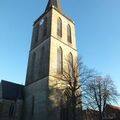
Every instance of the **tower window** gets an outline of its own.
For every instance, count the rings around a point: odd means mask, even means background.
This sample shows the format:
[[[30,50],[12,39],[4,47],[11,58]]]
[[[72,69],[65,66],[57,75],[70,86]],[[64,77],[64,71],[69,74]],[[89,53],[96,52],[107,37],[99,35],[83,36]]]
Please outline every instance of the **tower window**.
[[[57,50],[57,72],[58,74],[62,74],[63,72],[63,52],[61,47],[60,46]]]
[[[62,22],[61,18],[58,18],[57,21],[57,35],[61,37],[62,37]]]
[[[44,45],[41,50],[41,68],[44,73],[46,71],[44,71],[45,59],[45,50]]]
[[[72,53],[69,53],[69,54],[68,58],[69,56],[68,61],[68,71],[71,78],[72,78],[73,72],[73,57]]]
[[[45,55],[45,48],[46,47],[42,46],[40,54],[40,64],[39,73],[39,77],[43,77],[44,76],[46,72],[45,67],[46,60]]]
[[[32,57],[31,68],[30,67],[31,71],[30,75],[32,75],[30,77],[32,81],[34,78],[35,65],[36,55],[36,53],[33,53]]]
[[[71,33],[71,29],[70,25],[67,25],[67,41],[70,43],[72,43]]]
[[[60,119],[63,120],[68,120],[68,106],[66,105],[62,106],[64,105],[61,105],[60,112]]]
[[[47,17],[44,18],[43,27],[43,36],[46,36],[47,34]]]
[[[34,114],[34,104],[35,100],[34,96],[32,96],[32,117]]]
[[[9,117],[13,117],[14,115],[14,105],[13,102],[10,106],[9,111]]]
[[[34,34],[35,42],[38,42],[39,32],[39,24],[37,24],[34,29]]]

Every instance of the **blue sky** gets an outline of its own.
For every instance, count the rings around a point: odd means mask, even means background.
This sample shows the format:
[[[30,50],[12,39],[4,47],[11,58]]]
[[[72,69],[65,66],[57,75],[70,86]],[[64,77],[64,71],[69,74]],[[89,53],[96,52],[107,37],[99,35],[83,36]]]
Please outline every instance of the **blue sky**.
[[[120,0],[62,0],[62,7],[65,14],[75,21],[76,26],[77,46],[79,54],[83,57],[83,62],[90,68],[94,68],[100,73],[104,75],[109,74],[115,82],[118,90],[120,91]],[[4,79],[19,83],[24,84],[26,74],[28,55],[30,46],[32,31],[32,25],[35,19],[40,16],[43,12],[47,4],[47,0],[0,0],[0,79]]]

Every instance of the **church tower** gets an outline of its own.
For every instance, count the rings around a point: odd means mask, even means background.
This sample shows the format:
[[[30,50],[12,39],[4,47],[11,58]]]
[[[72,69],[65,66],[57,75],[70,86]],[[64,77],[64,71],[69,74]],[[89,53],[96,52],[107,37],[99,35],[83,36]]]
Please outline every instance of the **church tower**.
[[[26,77],[24,101],[24,114],[23,119],[26,120],[60,120],[60,112],[58,103],[60,94],[62,94],[58,92],[58,90],[62,89],[60,85],[60,80],[57,79],[56,75],[58,74],[62,74],[63,70],[65,66],[65,60],[67,56],[71,55],[72,58],[77,57],[76,43],[75,32],[75,26],[73,21],[69,18],[64,15],[60,4],[60,0],[49,0],[46,8],[43,14],[34,22],[33,27],[32,39],[30,51],[29,56],[27,73]]]

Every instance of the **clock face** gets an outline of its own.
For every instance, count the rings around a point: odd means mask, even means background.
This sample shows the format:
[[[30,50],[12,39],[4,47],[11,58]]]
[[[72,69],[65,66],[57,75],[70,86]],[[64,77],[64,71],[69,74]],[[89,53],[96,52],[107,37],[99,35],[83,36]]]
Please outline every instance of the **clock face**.
[[[41,19],[40,21],[40,25],[42,25],[44,23],[44,19]]]

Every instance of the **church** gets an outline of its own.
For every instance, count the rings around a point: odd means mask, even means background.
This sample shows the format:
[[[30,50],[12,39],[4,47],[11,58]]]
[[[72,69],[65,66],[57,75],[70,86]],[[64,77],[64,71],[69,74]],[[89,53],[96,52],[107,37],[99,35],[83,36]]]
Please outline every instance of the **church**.
[[[66,64],[65,60],[68,55],[73,61],[77,56],[76,40],[75,33],[75,25],[73,21],[63,13],[63,11],[61,7],[60,0],[49,0],[46,8],[44,12],[38,19],[34,21],[33,26],[32,38],[30,50],[29,54],[27,72],[26,77],[26,81],[24,86],[19,84],[13,83],[3,80],[1,81],[0,86],[0,120],[65,120],[61,118],[60,104],[59,106],[60,98],[62,92],[60,93],[64,88],[61,84],[61,81],[56,76],[62,74]]]

